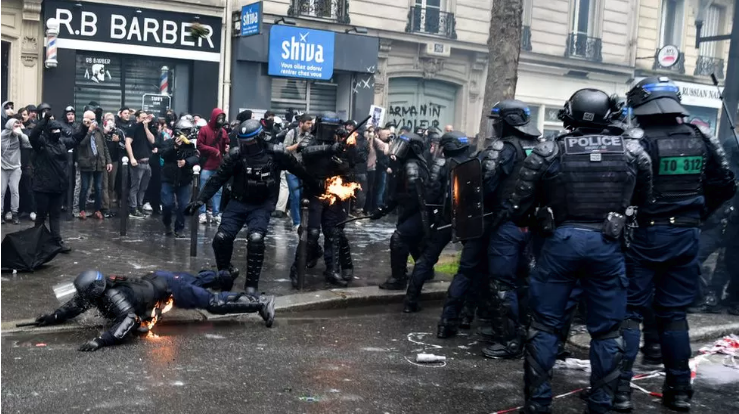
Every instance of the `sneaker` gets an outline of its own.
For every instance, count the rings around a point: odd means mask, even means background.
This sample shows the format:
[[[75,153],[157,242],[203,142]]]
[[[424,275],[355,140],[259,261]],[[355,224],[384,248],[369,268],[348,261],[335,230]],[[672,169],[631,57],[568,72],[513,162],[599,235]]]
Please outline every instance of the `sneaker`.
[[[206,224],[207,222],[207,217],[205,213],[201,213],[199,216],[199,224]]]
[[[103,216],[101,212],[100,211],[96,211],[94,214],[94,217],[99,220],[103,220]]]
[[[117,214],[113,211],[112,210],[107,212],[104,215],[105,218],[111,218],[116,217]]]
[[[12,213],[12,223],[15,225],[19,225],[20,223],[17,213]]]
[[[35,221],[37,216],[35,212],[31,212],[29,215],[29,217],[31,221]]]
[[[139,211],[140,216],[145,217],[149,214],[150,214],[150,212],[146,212],[143,208],[142,206],[138,206],[137,209],[138,213]]]
[[[143,211],[149,211],[149,212],[153,210],[149,202],[146,202],[142,207]]]
[[[220,214],[212,217],[212,223],[214,223],[218,225],[220,225],[221,221],[221,216]]]
[[[4,216],[4,221],[9,222],[12,220],[12,214],[11,212],[7,212]]]
[[[138,218],[142,217],[142,214],[138,212],[138,210],[134,208],[130,208],[129,211],[129,216],[132,217]]]
[[[80,211],[79,216],[78,216],[81,220],[85,220],[86,218],[86,212],[84,211]]]

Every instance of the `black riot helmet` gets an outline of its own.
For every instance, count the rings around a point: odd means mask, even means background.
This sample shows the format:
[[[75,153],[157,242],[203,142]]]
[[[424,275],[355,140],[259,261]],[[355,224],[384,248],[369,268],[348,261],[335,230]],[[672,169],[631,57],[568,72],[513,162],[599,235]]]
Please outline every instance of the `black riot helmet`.
[[[597,89],[587,88],[576,91],[564,105],[563,109],[559,111],[558,118],[563,121],[564,127],[570,129],[574,129],[580,127],[604,127],[610,125],[614,119],[620,115],[621,111],[621,106],[617,96],[610,96],[605,92]]]
[[[188,138],[192,134],[195,129],[194,123],[190,120],[186,118],[183,118],[176,122],[174,129],[176,135],[181,134]]]
[[[94,270],[88,270],[79,274],[75,279],[73,283],[78,294],[83,298],[89,301],[92,301],[102,296],[106,287],[106,281],[104,276],[100,271]]]
[[[253,155],[261,153],[263,148],[262,149],[263,136],[265,133],[260,121],[255,119],[248,119],[240,124],[238,128],[237,135],[241,153],[245,155]]]
[[[397,161],[402,161],[409,157],[411,154],[415,154],[419,158],[423,158],[423,152],[425,147],[423,138],[414,133],[403,133],[393,140],[392,144],[390,146],[389,155]]]
[[[442,131],[435,127],[431,127],[427,129],[427,135],[429,143],[435,143],[439,142],[442,136]]]
[[[678,86],[673,83],[668,77],[664,76],[658,77],[648,77],[638,82],[627,94],[627,104],[632,110],[632,114],[636,116],[668,115],[681,116],[688,116],[689,112],[680,104],[681,98]]]
[[[316,117],[313,134],[318,141],[329,142],[334,142],[334,136],[338,127],[341,125],[341,121],[336,113],[332,112],[324,112],[324,113]]]
[[[513,99],[506,99],[495,104],[492,109],[488,117],[491,123],[490,130],[494,138],[504,138],[512,135],[527,138],[535,138],[541,135],[540,131],[536,127],[531,121],[531,113],[529,107],[523,102]]]
[[[468,151],[469,145],[469,140],[465,133],[457,131],[453,131],[443,134],[439,142],[439,145],[443,152],[445,157],[451,157]]]

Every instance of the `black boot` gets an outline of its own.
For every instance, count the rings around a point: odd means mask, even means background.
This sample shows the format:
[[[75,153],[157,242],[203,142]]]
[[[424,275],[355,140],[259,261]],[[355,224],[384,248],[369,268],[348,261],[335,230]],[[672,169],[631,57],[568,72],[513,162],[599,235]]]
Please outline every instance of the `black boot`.
[[[217,268],[220,270],[234,268],[231,264],[231,259],[233,251],[233,239],[219,228],[212,242],[212,246],[215,258]]]
[[[246,278],[244,287],[247,291],[252,288],[255,293],[258,288],[258,284],[263,264],[265,247],[263,238],[263,234],[257,232],[248,234],[247,251],[247,265]]]
[[[253,313],[261,311],[264,305],[258,299],[243,293],[230,293],[213,294],[206,310],[211,313],[220,315],[238,313]]]
[[[563,327],[560,333],[560,340],[558,346],[557,359],[561,360],[565,360],[571,356],[571,352],[566,349],[566,345],[569,339],[571,330],[572,323],[576,312],[576,308],[573,308],[566,316],[565,322]]]
[[[390,244],[391,276],[383,283],[379,285],[379,289],[394,290],[405,290],[408,282],[407,271],[407,263],[409,252],[408,248],[401,238],[397,230],[396,230],[391,237]]]
[[[72,248],[66,244],[63,240],[59,239],[58,242],[58,243],[61,247],[60,253],[67,254],[71,252],[72,250]]]
[[[306,267],[310,269],[315,267],[319,259],[323,254],[323,250],[318,242],[320,235],[320,229],[312,228],[308,229],[307,242],[307,252]]]
[[[418,274],[415,270],[411,275],[406,293],[403,312],[406,313],[412,313],[419,312],[421,308],[419,303],[423,285],[422,275]]]
[[[663,393],[662,404],[667,407],[676,411],[681,411],[685,412],[690,410],[690,401],[693,395],[693,390],[691,385],[669,386],[665,385],[663,388]]]
[[[439,323],[437,327],[437,337],[442,339],[449,338],[456,336],[458,332],[458,325],[451,321],[442,319]]]
[[[633,408],[633,404],[631,398],[631,392],[630,381],[622,378],[619,378],[612,406],[613,410],[620,412],[630,412]],[[632,371],[633,367],[633,361],[631,361],[624,359],[622,364],[621,371]]]
[[[299,283],[298,282],[298,274],[297,264],[293,263],[291,267],[289,277],[290,277],[291,283],[293,288],[298,288]]]
[[[642,355],[642,364],[647,365],[662,365],[663,362],[662,357],[661,346],[659,342],[655,343],[651,342],[647,342],[645,336],[645,344],[641,349]]]
[[[341,277],[340,273],[336,273],[331,269],[326,269],[323,273],[327,283],[340,287],[347,287],[348,283]]]
[[[464,329],[467,330],[471,329],[471,325],[474,320],[475,308],[473,301],[465,301],[465,303],[460,314],[460,329]]]
[[[339,240],[339,258],[341,266],[341,276],[344,281],[350,282],[354,280],[353,263],[351,253],[351,249],[348,240],[345,235],[343,230],[337,232]]]

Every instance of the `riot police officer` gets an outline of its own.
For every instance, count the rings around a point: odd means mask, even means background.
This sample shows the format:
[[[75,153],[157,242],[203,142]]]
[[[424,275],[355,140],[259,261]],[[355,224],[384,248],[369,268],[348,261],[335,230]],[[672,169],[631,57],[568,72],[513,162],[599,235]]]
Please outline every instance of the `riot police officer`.
[[[426,189],[426,195],[427,207],[434,207],[435,213],[431,219],[432,231],[419,256],[415,263],[412,273],[410,277],[405,299],[403,312],[408,313],[420,311],[419,299],[424,282],[432,278],[434,271],[433,267],[437,262],[441,253],[452,238],[451,222],[450,175],[451,170],[455,165],[463,163],[469,159],[467,154],[469,146],[467,136],[457,131],[446,133],[437,142],[444,156],[434,159],[430,170],[430,177]]]
[[[572,291],[579,279],[587,299],[589,313],[587,326],[591,337],[591,390],[587,395],[588,413],[609,413],[616,388],[623,351],[620,325],[625,311],[626,295],[626,281],[621,239],[626,220],[625,214],[628,206],[646,204],[651,194],[651,160],[637,140],[626,136],[593,135],[567,136],[539,144],[525,161],[511,200],[511,219],[524,226],[537,206],[536,218],[544,232],[548,232],[529,282],[529,304],[532,316],[525,347],[524,377],[525,413],[551,413],[552,392],[550,382],[567,305]],[[596,120],[606,123],[608,117],[619,110],[604,92],[586,89],[576,92],[567,103],[575,127]],[[587,103],[589,110],[578,105],[580,100]],[[575,108],[585,109],[579,116]]]
[[[307,188],[304,193],[309,202],[309,219],[307,225],[307,267],[311,268],[315,266],[322,252],[318,242],[322,229],[324,237],[324,247],[323,254],[326,267],[324,275],[328,283],[345,287],[353,278],[353,265],[349,243],[344,231],[344,225],[336,225],[347,218],[350,205],[349,200],[336,197],[322,197],[325,187]],[[302,163],[313,178],[324,184],[332,177],[340,177],[345,184],[353,181],[353,173],[357,158],[356,147],[344,144],[349,135],[341,125],[338,115],[332,112],[326,112],[316,118],[312,137],[301,140],[298,150],[302,157]],[[293,286],[297,286],[297,256],[300,252],[296,252],[296,259],[291,268],[290,276]]]
[[[252,295],[257,293],[258,283],[264,258],[265,244],[264,240],[271,214],[275,207],[279,189],[279,179],[281,170],[285,169],[303,179],[308,186],[312,184],[311,178],[297,160],[280,145],[274,146],[264,142],[264,129],[258,120],[249,119],[241,123],[238,130],[238,140],[239,146],[231,149],[215,174],[209,179],[196,200],[187,206],[187,215],[193,214],[202,206],[232,177],[231,195],[212,243],[218,270],[234,270],[231,261],[234,239],[246,223],[248,228],[247,239],[247,268],[245,286],[246,293]]]
[[[408,282],[407,263],[409,253],[415,260],[419,259],[421,243],[428,234],[430,224],[425,199],[425,186],[429,178],[429,174],[424,153],[425,149],[423,138],[413,133],[404,133],[397,137],[390,146],[391,167],[395,172],[394,178],[395,183],[388,195],[385,204],[373,212],[371,216],[373,220],[379,219],[398,208],[398,218],[396,228],[390,239],[390,251],[391,275],[385,282],[379,285],[380,289],[395,290],[405,290]]]
[[[437,337],[444,338],[456,335],[459,325],[460,313],[471,285],[478,286],[477,302],[491,305],[495,344],[485,351],[486,356],[504,358],[520,356],[521,342],[518,325],[517,274],[529,236],[526,229],[520,229],[507,219],[507,200],[511,195],[524,159],[537,143],[537,139],[541,134],[531,121],[530,110],[526,104],[517,100],[504,100],[495,104],[489,115],[492,135],[489,139],[492,143],[476,156],[481,163],[482,204],[463,199],[464,204],[456,205],[454,209],[466,209],[458,216],[475,216],[479,219],[469,222],[471,229],[455,228],[456,233],[471,233],[483,228],[482,234],[465,240],[458,271],[448,289],[447,298],[438,327]],[[482,268],[487,269],[487,273],[478,272]]]
[[[639,82],[627,93],[627,102],[643,134],[642,145],[652,158],[654,192],[652,202],[638,210],[637,221],[638,225],[626,257],[627,274],[629,278],[627,314],[623,329],[627,352],[614,406],[617,410],[630,410],[632,406],[629,385],[640,339],[639,325],[643,310],[653,302],[666,376],[663,388],[663,404],[673,409],[688,411],[693,392],[690,383],[690,369],[688,363],[691,354],[686,311],[696,295],[700,273],[700,265],[698,261],[700,222],[736,194],[736,185],[722,146],[708,129],[683,122],[683,117],[690,114],[680,103],[679,88],[668,77],[648,77]]]

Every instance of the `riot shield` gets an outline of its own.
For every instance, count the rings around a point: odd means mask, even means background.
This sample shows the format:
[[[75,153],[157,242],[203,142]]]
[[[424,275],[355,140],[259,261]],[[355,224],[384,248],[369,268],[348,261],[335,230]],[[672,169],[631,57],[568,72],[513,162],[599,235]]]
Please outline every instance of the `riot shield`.
[[[451,171],[452,228],[454,241],[462,241],[481,237],[484,230],[483,214],[482,175],[482,169],[480,161],[474,158],[453,167]]]

